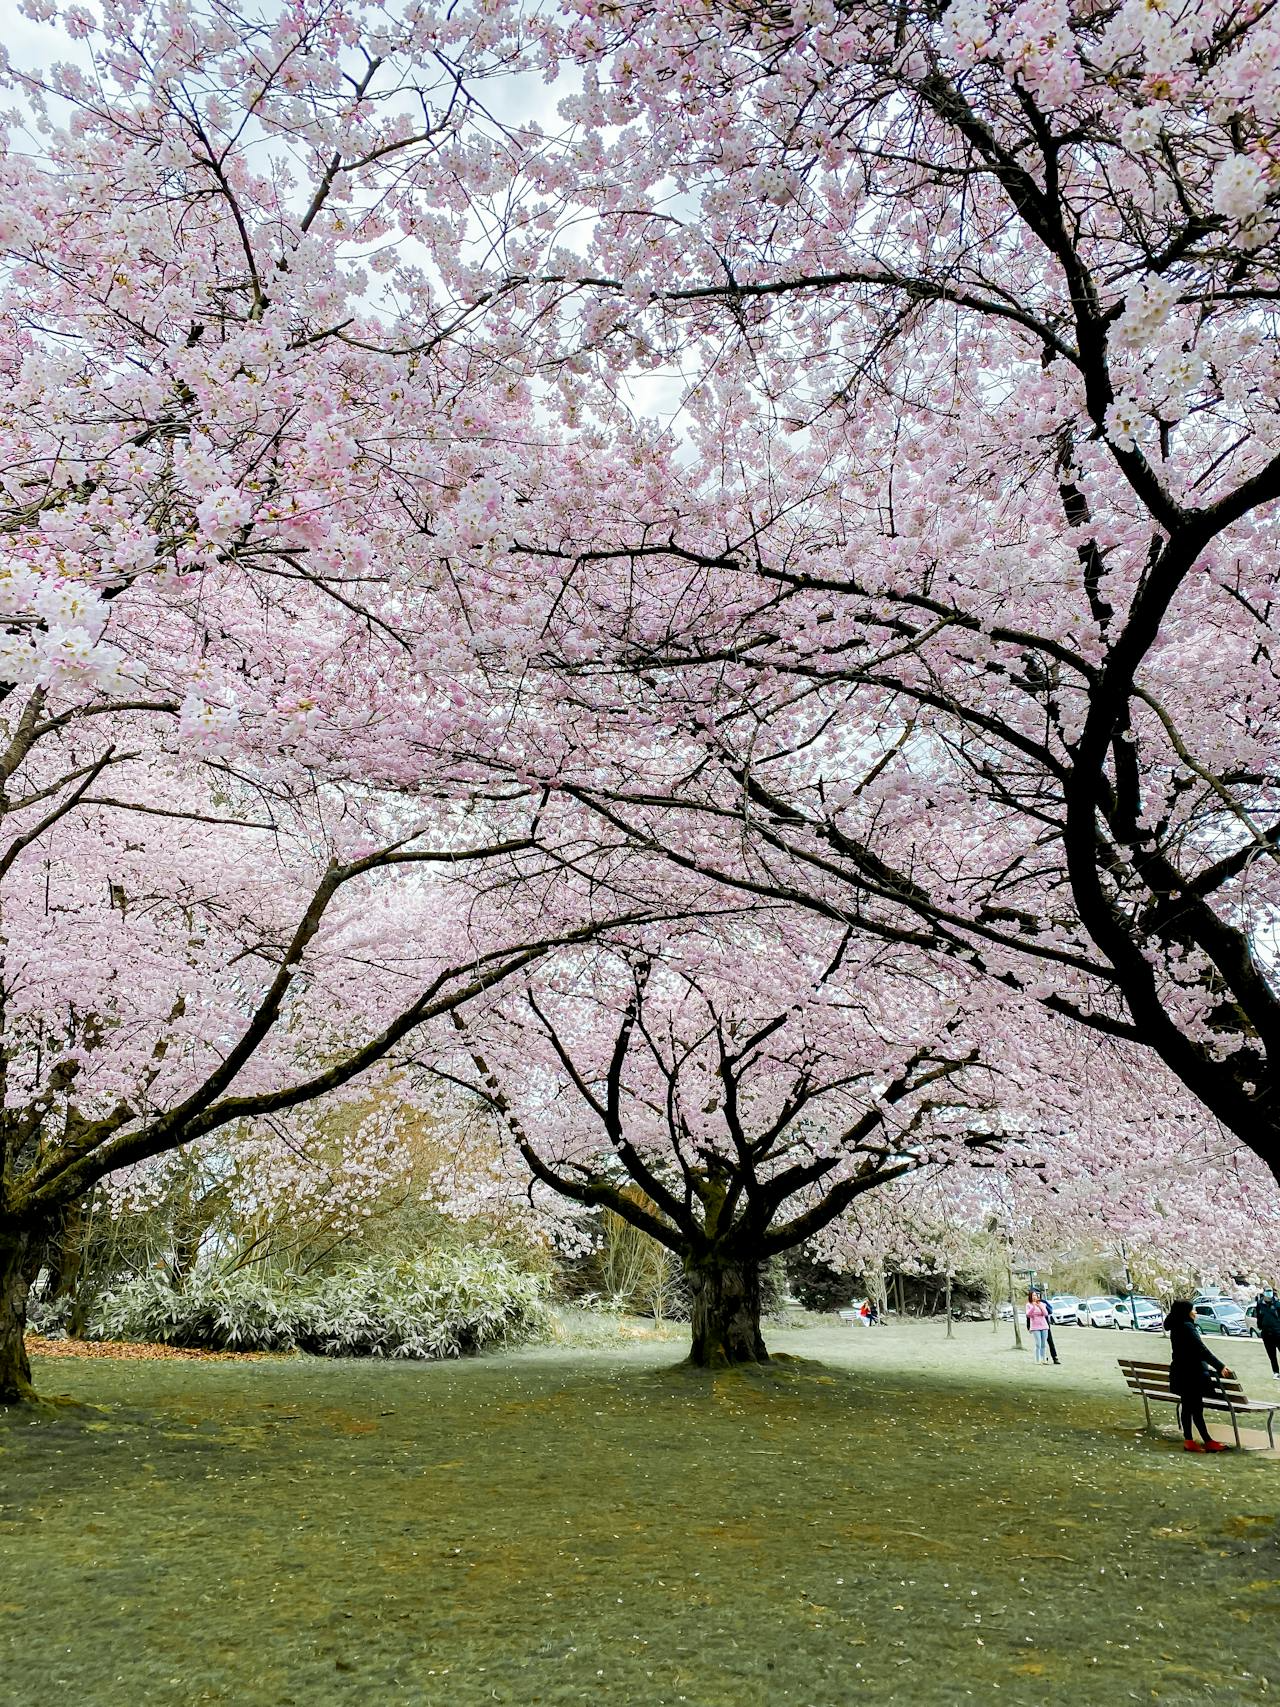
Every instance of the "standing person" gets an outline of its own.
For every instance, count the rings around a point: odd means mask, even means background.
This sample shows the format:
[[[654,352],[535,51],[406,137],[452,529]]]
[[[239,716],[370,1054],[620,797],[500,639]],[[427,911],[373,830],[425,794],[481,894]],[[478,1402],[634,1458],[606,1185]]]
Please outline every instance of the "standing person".
[[[1050,1316],[1037,1290],[1030,1293],[1026,1309],[1027,1326],[1033,1340],[1036,1364],[1048,1362],[1047,1344]]]
[[[1047,1334],[1047,1348],[1054,1366],[1059,1366],[1060,1360],[1057,1351],[1053,1333],[1053,1314],[1051,1302],[1047,1296],[1042,1299],[1048,1317]]]
[[[1280,1379],[1280,1308],[1280,1297],[1273,1286],[1268,1285],[1257,1295],[1256,1304],[1257,1324],[1270,1361],[1274,1379]]]
[[[1180,1398],[1180,1415],[1184,1437],[1184,1450],[1218,1452],[1229,1448],[1210,1437],[1204,1417],[1204,1399],[1211,1390],[1214,1376],[1232,1373],[1205,1345],[1196,1327],[1191,1302],[1180,1299],[1173,1302],[1163,1325],[1170,1336],[1171,1360],[1168,1385]],[[1193,1439],[1193,1427],[1199,1431],[1203,1445]]]
[[[1054,1366],[1059,1366],[1060,1362],[1055,1343],[1052,1324],[1053,1320],[1052,1306],[1048,1297],[1042,1295],[1041,1300],[1047,1316],[1046,1341],[1049,1356]],[[1036,1294],[1034,1289],[1027,1292],[1027,1303],[1029,1308],[1032,1299]]]

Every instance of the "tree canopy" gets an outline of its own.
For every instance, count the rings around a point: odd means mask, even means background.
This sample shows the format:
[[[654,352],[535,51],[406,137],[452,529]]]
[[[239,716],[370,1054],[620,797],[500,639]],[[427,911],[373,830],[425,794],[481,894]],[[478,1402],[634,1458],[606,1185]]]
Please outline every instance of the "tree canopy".
[[[751,1120],[690,1162],[667,1114],[662,1167],[632,1143],[648,1199],[699,1192],[710,1155],[770,1162],[893,1122],[939,1081],[995,1133],[1089,1144],[1102,1170],[1224,1128],[1280,1178],[1274,506],[1280,487],[1276,392],[1277,29],[1265,4],[738,4],[301,4],[65,7],[33,0],[7,60],[0,168],[0,888],[5,1105],[0,1141],[0,1384],[22,1392],[21,1315],[33,1264],[66,1208],[105,1175],[242,1120],[323,1096],[370,1069],[483,1058],[482,1093],[519,1119],[512,1050],[617,1151],[622,1092],[651,1116],[680,1075],[724,1077],[740,1037],[779,1040]],[[585,1136],[554,1162],[526,1121],[518,1147],[546,1183],[605,1189]],[[867,1093],[809,1136],[817,1086]],[[862,1140],[829,1179],[839,1205]],[[916,1163],[899,1130],[883,1168]],[[757,1169],[741,1200],[778,1195]]]

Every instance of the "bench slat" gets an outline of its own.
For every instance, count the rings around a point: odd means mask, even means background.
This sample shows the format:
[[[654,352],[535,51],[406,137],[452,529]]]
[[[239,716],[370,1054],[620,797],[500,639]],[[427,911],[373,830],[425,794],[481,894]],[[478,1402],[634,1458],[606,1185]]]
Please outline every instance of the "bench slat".
[[[1235,1386],[1222,1386],[1204,1394],[1207,1403],[1211,1400],[1228,1401],[1238,1406],[1252,1406],[1265,1409],[1280,1409],[1280,1400],[1266,1401],[1251,1399],[1243,1389]],[[1134,1392],[1171,1393],[1176,1397],[1182,1397],[1168,1386],[1168,1382],[1158,1383],[1147,1380],[1129,1380],[1128,1385]]]
[[[1158,1376],[1166,1379],[1169,1372],[1169,1365],[1161,1363],[1136,1363],[1125,1360],[1117,1360],[1124,1373],[1142,1377]],[[1213,1377],[1224,1389],[1231,1390],[1237,1389],[1243,1392],[1239,1377],[1233,1374],[1227,1377]]]
[[[1179,1400],[1181,1396],[1169,1387],[1167,1366],[1154,1364],[1126,1367],[1126,1360],[1119,1360],[1128,1386],[1136,1394],[1150,1398]],[[1218,1407],[1269,1412],[1280,1410],[1280,1399],[1269,1401],[1250,1398],[1237,1379],[1233,1377],[1225,1381],[1217,1381],[1215,1389],[1204,1394],[1204,1403]]]
[[[1255,1412],[1265,1414],[1274,1413],[1280,1406],[1260,1401],[1243,1400],[1224,1396],[1205,1395],[1202,1402],[1206,1408]],[[1152,1400],[1181,1403],[1181,1395],[1168,1390],[1133,1388],[1136,1395]]]

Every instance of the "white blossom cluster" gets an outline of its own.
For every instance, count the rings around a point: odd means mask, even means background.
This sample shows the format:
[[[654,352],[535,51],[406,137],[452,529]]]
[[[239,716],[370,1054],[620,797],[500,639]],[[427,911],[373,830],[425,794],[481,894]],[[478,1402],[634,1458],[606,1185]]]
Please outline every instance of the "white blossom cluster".
[[[109,606],[95,591],[74,580],[47,574],[29,565],[11,561],[0,565],[0,682],[43,688],[71,686],[117,692],[129,677],[123,652],[104,638],[109,616]]]

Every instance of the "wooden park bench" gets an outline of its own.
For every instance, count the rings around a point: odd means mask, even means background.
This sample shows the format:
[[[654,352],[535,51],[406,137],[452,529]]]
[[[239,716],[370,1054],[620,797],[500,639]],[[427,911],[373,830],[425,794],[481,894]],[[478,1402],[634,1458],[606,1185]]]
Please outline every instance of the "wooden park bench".
[[[1211,1391],[1204,1395],[1204,1409],[1227,1411],[1231,1417],[1236,1446],[1241,1447],[1239,1417],[1246,1414],[1265,1413],[1269,1447],[1275,1449],[1274,1414],[1280,1407],[1280,1401],[1264,1401],[1249,1399],[1236,1375],[1225,1378],[1216,1376]],[[1147,1428],[1152,1426],[1150,1403],[1154,1401],[1178,1404],[1181,1397],[1169,1387],[1169,1367],[1165,1364],[1120,1357],[1118,1362],[1131,1391],[1143,1399]]]

